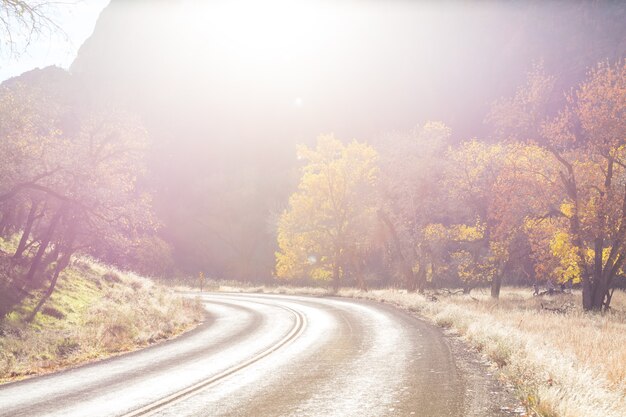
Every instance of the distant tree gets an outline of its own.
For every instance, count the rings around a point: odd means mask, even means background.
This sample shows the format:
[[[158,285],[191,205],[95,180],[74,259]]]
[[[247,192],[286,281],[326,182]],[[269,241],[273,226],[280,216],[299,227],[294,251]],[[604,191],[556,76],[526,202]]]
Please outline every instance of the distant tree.
[[[392,262],[397,263],[402,276],[404,286],[410,290],[423,290],[429,274],[434,272],[434,265],[438,263],[438,254],[434,247],[435,243],[425,235],[425,228],[432,222],[441,221],[441,216],[446,214],[441,181],[444,173],[446,149],[451,130],[441,122],[428,122],[408,133],[397,133],[384,136],[377,140],[375,144],[380,155],[381,172],[379,186],[379,218],[391,254]]]
[[[358,269],[353,262],[369,246],[376,224],[376,182],[378,177],[377,152],[370,146],[353,141],[345,145],[331,135],[319,137],[316,148],[299,147],[298,157],[306,161],[298,189],[289,199],[289,207],[281,216],[278,226],[278,243],[280,250],[276,255],[276,275],[281,278],[309,276],[314,279],[331,280],[334,288],[338,290],[341,280],[349,269]],[[357,273],[356,279],[364,286],[363,277]]]
[[[538,279],[545,282],[550,281],[554,283],[568,283],[577,284],[581,282],[581,273],[578,260],[578,249],[571,243],[571,236],[568,231],[568,220],[564,217],[534,218],[528,218],[525,225],[532,251],[531,255],[534,262],[534,266]]]
[[[499,297],[503,271],[509,258],[506,242],[497,240],[494,231],[496,225],[492,216],[496,197],[495,188],[504,165],[508,150],[506,146],[499,144],[489,144],[471,139],[451,149],[448,162],[445,183],[451,199],[455,204],[455,223],[459,222],[459,231],[451,234],[451,239],[457,243],[459,253],[456,257],[459,268],[459,276],[465,281],[474,280],[491,282],[491,295],[495,298]]]
[[[506,145],[507,150],[497,179],[492,188],[493,195],[489,216],[491,227],[492,244],[505,251],[507,255],[504,272],[509,275],[517,273],[518,276],[526,276],[526,282],[530,278],[546,279],[545,267],[537,256],[538,244],[537,237],[544,236],[535,234],[534,225],[541,229],[545,225],[560,220],[559,210],[562,194],[555,181],[557,171],[552,156],[543,148],[537,145],[513,142]],[[532,274],[533,269],[537,274]],[[549,228],[545,231],[555,229]]]
[[[551,208],[558,207],[558,193],[555,193],[554,184],[546,179],[556,171],[549,165],[553,162],[549,154],[542,148],[535,145],[511,142],[490,143],[473,140],[464,142],[450,150],[445,182],[450,198],[452,225],[447,233],[454,261],[460,278],[466,283],[491,282],[491,296],[498,298],[503,277],[514,273],[527,274],[526,268],[531,263],[525,219],[529,217],[537,217],[549,212]]]
[[[555,86],[555,77],[546,74],[542,63],[536,63],[528,73],[525,84],[517,88],[515,94],[511,97],[504,97],[497,100],[493,103],[490,111],[484,122],[491,127],[493,136],[496,140],[531,141],[539,139],[541,135],[541,126],[550,111],[549,105]]]

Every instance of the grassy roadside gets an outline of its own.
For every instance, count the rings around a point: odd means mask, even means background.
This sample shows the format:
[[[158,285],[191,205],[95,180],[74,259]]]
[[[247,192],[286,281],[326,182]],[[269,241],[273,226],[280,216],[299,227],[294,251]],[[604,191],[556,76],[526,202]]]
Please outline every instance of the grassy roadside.
[[[498,367],[503,378],[514,385],[529,414],[550,417],[626,417],[626,293],[616,291],[613,301],[614,311],[606,314],[583,313],[580,308],[580,294],[559,295],[548,297],[532,297],[532,290],[508,288],[503,290],[500,300],[492,300],[488,295],[476,292],[471,295],[439,295],[433,298],[391,289],[363,292],[353,289],[341,289],[338,295],[390,303],[419,314],[431,322],[460,334],[469,346],[482,352]],[[287,294],[330,295],[329,291],[317,288],[261,287],[243,288],[221,284],[217,289],[221,291],[237,291]]]
[[[138,349],[165,339],[171,338],[189,329],[202,320],[204,311],[198,302],[175,294],[172,290],[131,273],[121,272],[84,258],[75,261],[62,273],[56,290],[32,323],[26,323],[25,319],[41,296],[36,292],[27,297],[0,322],[0,383],[21,379],[31,375],[48,373],[67,367]]]

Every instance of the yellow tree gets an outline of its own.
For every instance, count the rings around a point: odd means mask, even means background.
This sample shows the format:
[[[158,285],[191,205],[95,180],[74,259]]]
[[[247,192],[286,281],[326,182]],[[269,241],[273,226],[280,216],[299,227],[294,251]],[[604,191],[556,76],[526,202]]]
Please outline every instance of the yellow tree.
[[[546,150],[536,145],[520,143],[502,143],[490,144],[474,140],[463,143],[451,151],[446,184],[453,201],[459,202],[455,220],[464,223],[450,228],[449,239],[457,243],[460,253],[454,256],[459,269],[459,276],[465,281],[483,280],[491,282],[491,295],[498,298],[503,274],[524,269],[522,257],[528,258],[528,250],[523,242],[527,241],[524,219],[558,211],[560,200],[556,197],[554,175],[553,160]],[[472,271],[476,272],[475,277],[470,277]],[[455,232],[455,228],[460,231],[468,231],[464,233]]]
[[[276,254],[276,274],[280,278],[308,277],[321,280],[332,280],[333,288],[338,289],[341,280],[349,268],[353,268],[360,285],[364,284],[358,265],[358,257],[369,244],[376,224],[376,186],[378,171],[376,151],[368,145],[353,141],[345,145],[331,135],[318,137],[316,148],[300,147],[297,156],[306,161],[297,191],[289,198],[289,207],[280,217],[278,227],[278,240],[279,250]]]
[[[465,224],[465,230],[474,230],[470,240],[452,233],[452,239],[460,244],[460,254],[455,257],[460,268],[459,273],[460,278],[468,277],[467,271],[484,271],[479,274],[484,280],[492,281],[491,296],[498,298],[500,290],[502,270],[508,258],[506,248],[494,240],[493,231],[495,226],[490,215],[493,212],[496,194],[494,190],[508,151],[507,146],[500,144],[489,144],[475,140],[471,140],[463,143],[451,150],[445,184],[452,201],[458,202],[455,218]]]
[[[578,260],[577,248],[573,246],[567,226],[567,219],[560,217],[555,218],[526,218],[524,228],[529,238],[534,266],[537,277],[557,283],[571,282],[575,284],[580,282],[581,278]]]
[[[498,178],[493,187],[493,199],[489,216],[490,222],[493,226],[491,234],[493,242],[497,242],[506,252],[509,259],[509,266],[516,262],[518,270],[528,275],[527,265],[533,264],[536,278],[557,281],[568,281],[564,277],[554,261],[550,244],[563,229],[555,227],[563,223],[563,215],[560,209],[562,198],[556,179],[557,172],[552,156],[543,148],[534,144],[512,143],[507,145],[507,151]]]

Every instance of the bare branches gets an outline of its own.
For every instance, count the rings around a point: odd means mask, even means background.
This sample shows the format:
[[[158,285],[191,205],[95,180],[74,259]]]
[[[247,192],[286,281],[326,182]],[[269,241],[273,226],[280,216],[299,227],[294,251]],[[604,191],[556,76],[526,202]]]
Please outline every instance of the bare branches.
[[[31,44],[35,40],[40,36],[58,34],[65,37],[65,34],[53,17],[56,6],[74,3],[70,2],[39,0],[0,0],[0,54],[10,57],[19,55],[25,51]]]
[[[0,203],[12,198],[25,188],[31,188],[35,189],[40,186],[39,181],[45,178],[50,177],[60,171],[60,168],[56,168],[51,170],[44,172],[34,177],[29,181],[20,183],[15,185],[7,192],[0,194]]]
[[[544,310],[560,314],[565,314],[574,309],[575,307],[573,303],[566,303],[564,304],[560,307],[554,307],[544,306],[542,302],[541,305],[541,309]]]

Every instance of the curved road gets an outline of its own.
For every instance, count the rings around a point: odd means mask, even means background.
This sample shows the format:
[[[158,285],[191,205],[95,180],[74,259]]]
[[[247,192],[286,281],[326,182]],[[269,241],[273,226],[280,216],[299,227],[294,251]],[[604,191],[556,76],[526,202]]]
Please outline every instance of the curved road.
[[[472,405],[467,402],[468,380],[457,367],[444,337],[439,330],[408,314],[383,304],[331,298],[216,293],[201,296],[209,315],[205,324],[180,338],[133,353],[58,373],[0,386],[0,416],[142,416],[146,415],[169,416],[465,416]]]

